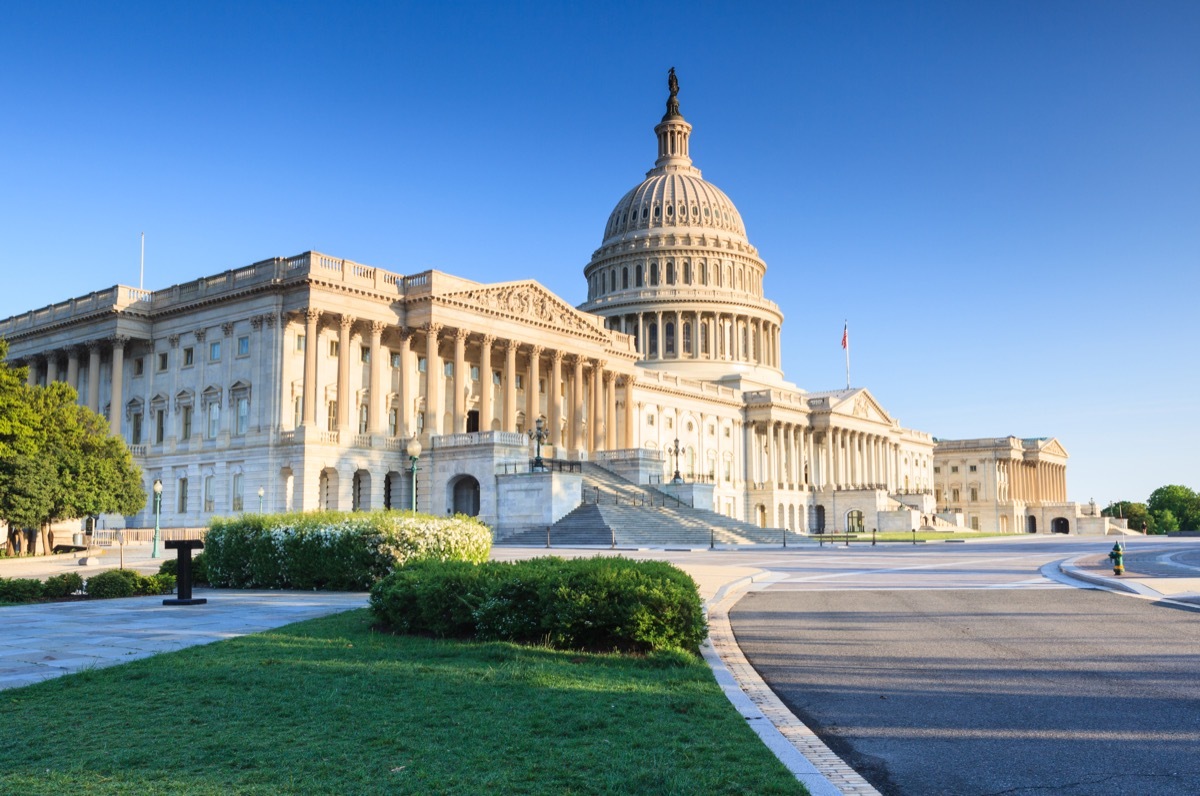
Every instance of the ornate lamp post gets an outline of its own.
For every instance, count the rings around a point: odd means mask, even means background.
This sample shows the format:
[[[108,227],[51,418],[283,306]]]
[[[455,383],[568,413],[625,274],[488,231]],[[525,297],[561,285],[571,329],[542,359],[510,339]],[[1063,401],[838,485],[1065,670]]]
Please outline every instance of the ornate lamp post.
[[[160,520],[163,485],[161,479],[156,479],[153,485],[154,501],[155,523],[152,550],[152,558],[157,558],[158,554],[160,534]]]
[[[263,507],[265,492],[265,487],[260,486],[257,492],[258,497],[259,501],[259,513],[262,514],[263,512]]]
[[[536,419],[535,429],[532,429],[527,433],[531,440],[535,442],[536,446],[536,453],[532,468],[532,472],[545,472],[546,468],[540,452],[541,446],[546,440],[548,435],[544,428],[543,420],[540,417]]]
[[[411,510],[415,513],[417,510],[417,476],[418,468],[417,463],[423,447],[415,433],[405,448],[410,460],[410,466],[412,493]]]
[[[675,467],[672,482],[674,484],[682,484],[683,480],[680,473],[679,466],[680,443],[678,438],[674,438],[674,445],[671,451],[674,455],[675,461]]]

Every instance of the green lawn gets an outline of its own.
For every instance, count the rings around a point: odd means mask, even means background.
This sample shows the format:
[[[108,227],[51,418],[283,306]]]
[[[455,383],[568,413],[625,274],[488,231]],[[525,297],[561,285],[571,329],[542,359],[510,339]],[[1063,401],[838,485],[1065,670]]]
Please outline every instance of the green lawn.
[[[0,745],[0,793],[43,794],[415,794],[805,794],[805,789],[771,755],[724,698],[703,661],[676,654],[644,658],[566,653],[499,643],[462,643],[373,633],[371,615],[364,609],[289,626],[273,631],[82,673],[0,693],[0,723],[7,743]]]

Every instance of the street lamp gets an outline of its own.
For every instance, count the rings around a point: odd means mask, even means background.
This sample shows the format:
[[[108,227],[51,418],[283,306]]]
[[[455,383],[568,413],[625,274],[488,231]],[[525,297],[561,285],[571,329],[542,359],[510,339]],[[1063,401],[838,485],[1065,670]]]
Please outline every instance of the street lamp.
[[[260,486],[257,492],[258,497],[259,501],[259,514],[263,514],[263,505],[265,493],[265,487]]]
[[[672,484],[682,484],[683,480],[680,473],[679,466],[680,443],[678,438],[675,438],[673,448],[671,452],[674,454],[675,462],[675,468],[672,480]]]
[[[406,451],[410,460],[410,464],[412,493],[411,510],[415,513],[417,510],[417,474],[418,470],[417,463],[423,447],[415,433],[406,446]]]
[[[152,551],[152,558],[158,558],[158,549],[160,534],[160,520],[163,485],[161,479],[156,479],[153,484],[154,500],[155,522]]]
[[[530,439],[536,443],[536,453],[532,468],[532,472],[545,472],[546,468],[540,452],[541,445],[545,442],[548,436],[544,428],[544,423],[541,417],[536,419],[535,428],[527,432]]]

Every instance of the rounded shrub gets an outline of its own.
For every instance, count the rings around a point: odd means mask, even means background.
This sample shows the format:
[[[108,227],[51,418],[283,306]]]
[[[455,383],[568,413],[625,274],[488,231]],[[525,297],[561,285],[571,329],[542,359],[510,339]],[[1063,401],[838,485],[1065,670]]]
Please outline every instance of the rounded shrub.
[[[49,598],[65,598],[83,590],[84,581],[78,573],[64,573],[47,578],[43,586],[43,596]]]
[[[206,554],[202,552],[192,557],[192,576],[194,584],[210,584],[207,567],[207,561]],[[177,578],[178,574],[178,559],[172,558],[164,561],[160,566],[158,574],[171,576]]]
[[[43,596],[44,588],[43,584],[40,580],[34,579],[12,578],[13,579],[0,578],[0,602],[21,603],[36,601]]]
[[[159,574],[151,576],[144,576],[132,570],[116,569],[100,573],[88,579],[86,586],[87,595],[93,598],[104,599],[145,595],[169,594],[174,590],[176,580],[174,576],[169,574]]]
[[[684,571],[664,562],[639,562],[621,558],[599,557],[586,559],[541,558],[509,563],[489,562],[479,565],[422,561],[406,565],[374,586],[370,598],[372,611],[382,622],[400,632],[530,643],[546,643],[558,649],[616,650],[640,652],[677,649],[695,652],[708,632],[697,585]]]
[[[492,538],[490,529],[477,519],[463,516],[439,517],[394,511],[373,512],[323,512],[241,516],[214,519],[205,538],[205,554],[208,582],[215,586],[239,588],[365,590],[406,562],[422,560],[485,562],[490,554]]]

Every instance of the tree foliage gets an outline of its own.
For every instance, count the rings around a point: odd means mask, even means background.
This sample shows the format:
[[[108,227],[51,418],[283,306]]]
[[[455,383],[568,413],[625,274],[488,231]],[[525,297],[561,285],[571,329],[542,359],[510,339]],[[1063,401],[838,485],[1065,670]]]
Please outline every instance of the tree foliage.
[[[1171,516],[1178,524],[1178,528],[1169,530],[1200,530],[1200,494],[1186,486],[1178,485],[1166,485],[1154,490],[1148,498],[1147,507],[1153,516],[1159,517]]]

